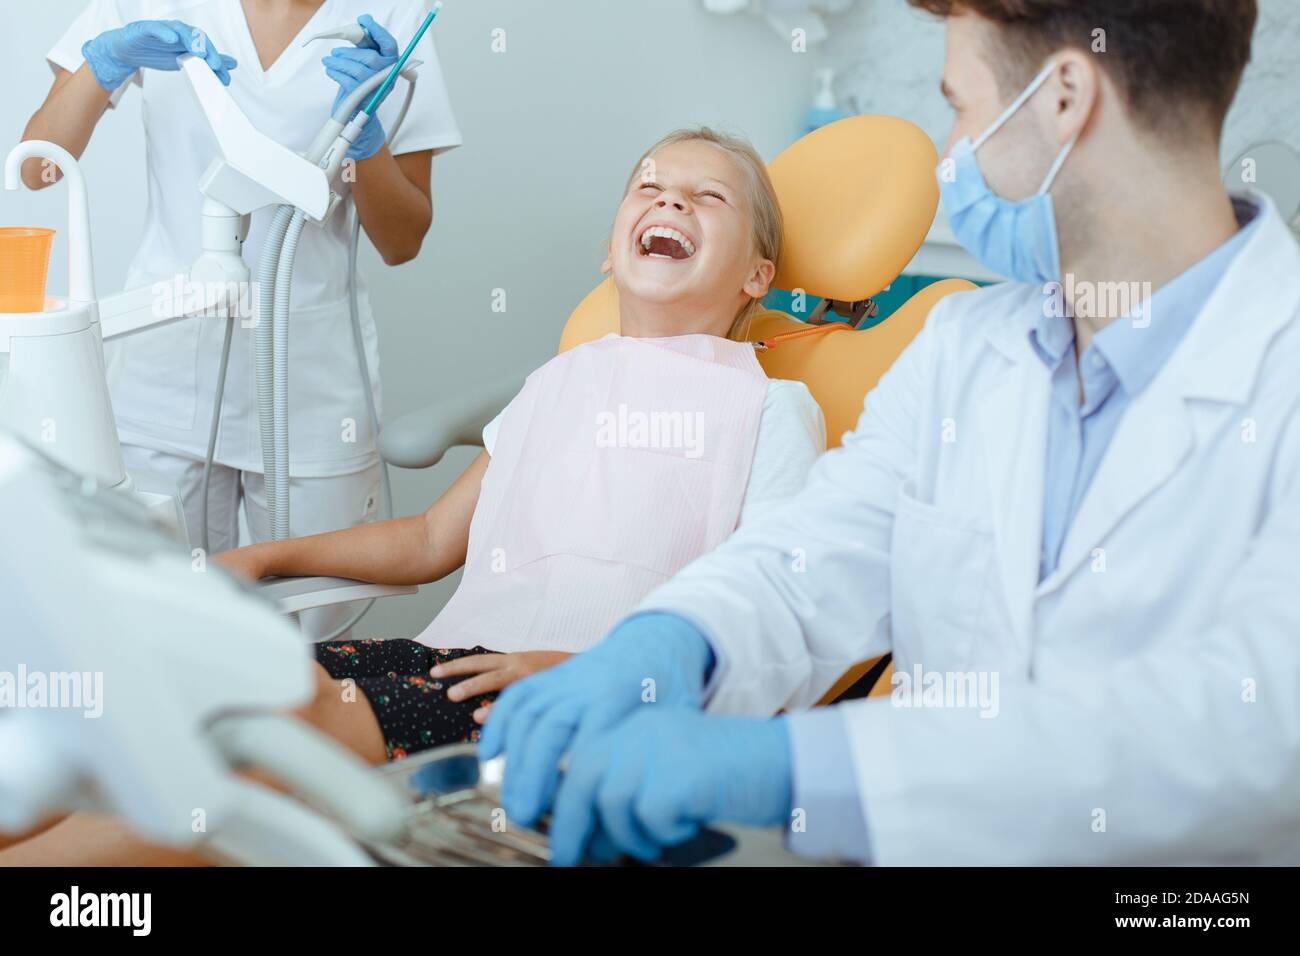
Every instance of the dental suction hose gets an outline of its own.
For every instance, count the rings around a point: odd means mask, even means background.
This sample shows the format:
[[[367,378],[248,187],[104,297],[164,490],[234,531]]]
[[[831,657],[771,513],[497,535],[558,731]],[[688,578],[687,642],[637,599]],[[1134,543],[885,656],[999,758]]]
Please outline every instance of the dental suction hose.
[[[271,401],[272,461],[266,464],[268,516],[273,540],[288,538],[290,531],[290,494],[288,416],[288,340],[293,268],[306,219],[305,215],[296,211],[291,218],[281,245],[274,283],[272,332]],[[347,151],[370,120],[367,114],[359,113],[328,148],[323,156],[308,156],[325,170],[328,179],[333,180],[341,170]],[[350,249],[349,302],[355,340],[360,340],[355,265],[355,235]],[[363,349],[358,355],[374,432],[378,434],[379,427]],[[408,76],[408,93],[399,118],[389,136],[395,135],[407,113],[414,93],[417,74]],[[259,394],[259,413],[264,405]]]
[[[276,409],[274,386],[276,376],[274,323],[278,272],[284,243],[295,213],[292,206],[279,206],[276,210],[264,241],[258,269],[258,309],[254,337],[255,380],[268,512],[273,530],[278,523],[287,526],[287,513],[284,522],[276,522],[280,511],[275,490],[280,487],[277,476]],[[320,164],[345,128],[344,118],[359,107],[366,97],[383,82],[383,74],[377,74],[359,87],[342,102],[305,154],[309,161]],[[207,478],[213,458],[219,416],[220,396],[224,389],[224,375],[218,375],[218,407],[214,417],[205,469],[203,523],[203,548],[208,551],[207,520]],[[223,346],[222,371],[226,366],[230,335]],[[355,285],[355,272],[351,272],[350,288]],[[280,371],[281,378],[286,378],[286,371]],[[287,434],[287,425],[279,431]]]
[[[272,527],[278,527],[288,534],[287,420],[277,428],[275,392],[276,370],[275,314],[282,250],[296,212],[290,205],[277,207],[263,244],[257,272],[258,290],[256,320],[254,328],[254,368],[268,514]],[[345,136],[349,124],[345,121],[387,80],[386,74],[375,74],[344,99],[308,149],[306,158],[319,165],[324,164],[331,181],[340,169],[347,150],[357,135]],[[208,505],[210,480],[215,454],[234,320],[230,315],[223,347],[202,483],[202,548],[210,552]],[[362,343],[356,289],[356,253],[358,227],[354,225],[349,254],[349,299],[355,342]],[[410,108],[422,60],[411,59],[402,74],[408,82],[408,92],[389,138],[397,134]],[[359,346],[358,359],[366,392],[366,400],[376,435],[379,428],[369,373],[363,348]],[[386,468],[382,475],[386,517],[391,516],[391,492]],[[277,453],[277,434],[285,436],[285,452]],[[278,378],[287,383],[287,368],[282,368]],[[287,400],[279,402],[287,417]],[[282,476],[277,463],[283,463]]]
[[[264,241],[258,268],[258,306],[254,334],[254,365],[268,517],[273,539],[288,538],[290,513],[288,447],[288,323],[293,266],[307,217],[289,205],[277,207]],[[438,3],[397,65],[388,74],[375,74],[341,101],[304,156],[323,169],[331,183],[341,170],[347,154],[382,99],[381,88],[391,89],[399,74],[409,83],[401,109],[387,136],[390,143],[400,130],[410,110],[417,87],[420,60],[409,57],[442,6]],[[349,298],[350,319],[360,378],[373,434],[379,435],[380,423],[369,370],[360,315],[357,266],[360,221],[353,202],[353,220],[348,252]],[[228,317],[203,479],[203,549],[208,552],[208,484],[214,459],[234,318]],[[393,513],[391,482],[387,466],[381,459],[381,516],[387,520]],[[372,598],[334,631],[318,640],[332,640],[352,629],[374,604]],[[356,112],[368,100],[372,110]]]
[[[288,355],[289,323],[293,272],[299,243],[306,223],[306,215],[299,209],[293,213],[282,247],[275,282],[273,329],[274,342],[272,379],[273,385],[273,402],[274,474],[267,493],[273,504],[270,514],[273,540],[285,540],[289,535]]]
[[[352,227],[349,246],[349,300],[351,324],[358,367],[373,434],[377,437],[380,432],[380,420],[374,397],[374,391],[366,357],[364,339],[360,318],[357,265],[360,230],[360,221],[354,205]],[[384,520],[393,518],[393,505],[390,475],[387,463],[380,459],[381,500],[380,514]],[[320,639],[324,641],[335,640],[348,633],[375,604],[373,597],[359,608],[348,620]],[[413,72],[408,78],[408,91],[390,135],[390,141],[401,127],[410,109],[419,75]]]

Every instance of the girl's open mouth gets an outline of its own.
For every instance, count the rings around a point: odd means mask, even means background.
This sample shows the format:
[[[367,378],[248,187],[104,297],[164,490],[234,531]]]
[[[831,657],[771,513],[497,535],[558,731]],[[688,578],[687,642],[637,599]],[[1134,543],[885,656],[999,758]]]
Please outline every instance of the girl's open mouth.
[[[642,232],[638,245],[640,254],[647,257],[680,260],[689,259],[695,254],[696,248],[695,243],[683,233],[670,227],[662,226],[651,226]]]

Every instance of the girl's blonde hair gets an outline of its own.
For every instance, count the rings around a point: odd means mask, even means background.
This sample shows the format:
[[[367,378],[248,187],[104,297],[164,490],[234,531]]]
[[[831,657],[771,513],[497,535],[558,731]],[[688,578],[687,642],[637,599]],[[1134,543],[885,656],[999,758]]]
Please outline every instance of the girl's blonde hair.
[[[681,143],[698,142],[706,143],[726,153],[744,174],[747,183],[746,197],[753,223],[754,250],[779,268],[783,241],[783,219],[779,203],[765,163],[750,143],[742,138],[726,134],[707,127],[674,130],[646,150],[638,161],[625,186],[625,194],[644,173],[646,161],[665,148]],[[738,314],[727,337],[743,341],[747,335],[751,318],[761,309],[761,299],[752,299]]]

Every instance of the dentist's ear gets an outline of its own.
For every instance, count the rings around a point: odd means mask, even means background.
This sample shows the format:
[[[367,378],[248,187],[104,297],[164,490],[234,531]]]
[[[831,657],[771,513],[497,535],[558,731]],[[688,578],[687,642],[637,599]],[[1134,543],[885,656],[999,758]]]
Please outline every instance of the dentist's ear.
[[[1061,146],[1081,136],[1094,112],[1104,80],[1095,56],[1081,49],[1071,48],[1057,53],[1058,67],[1051,82],[1051,96],[1043,99],[1051,111],[1050,120],[1054,140]]]

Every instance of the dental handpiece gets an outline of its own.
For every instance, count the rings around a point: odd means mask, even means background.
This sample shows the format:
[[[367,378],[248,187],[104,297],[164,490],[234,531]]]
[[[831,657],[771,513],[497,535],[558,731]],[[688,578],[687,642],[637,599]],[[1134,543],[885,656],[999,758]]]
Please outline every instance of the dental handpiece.
[[[339,132],[334,144],[319,161],[319,165],[326,170],[327,177],[332,180],[341,167],[343,156],[347,149],[357,141],[379,104],[408,66],[411,56],[441,9],[442,4],[438,1],[427,16],[411,42],[364,107]]]

